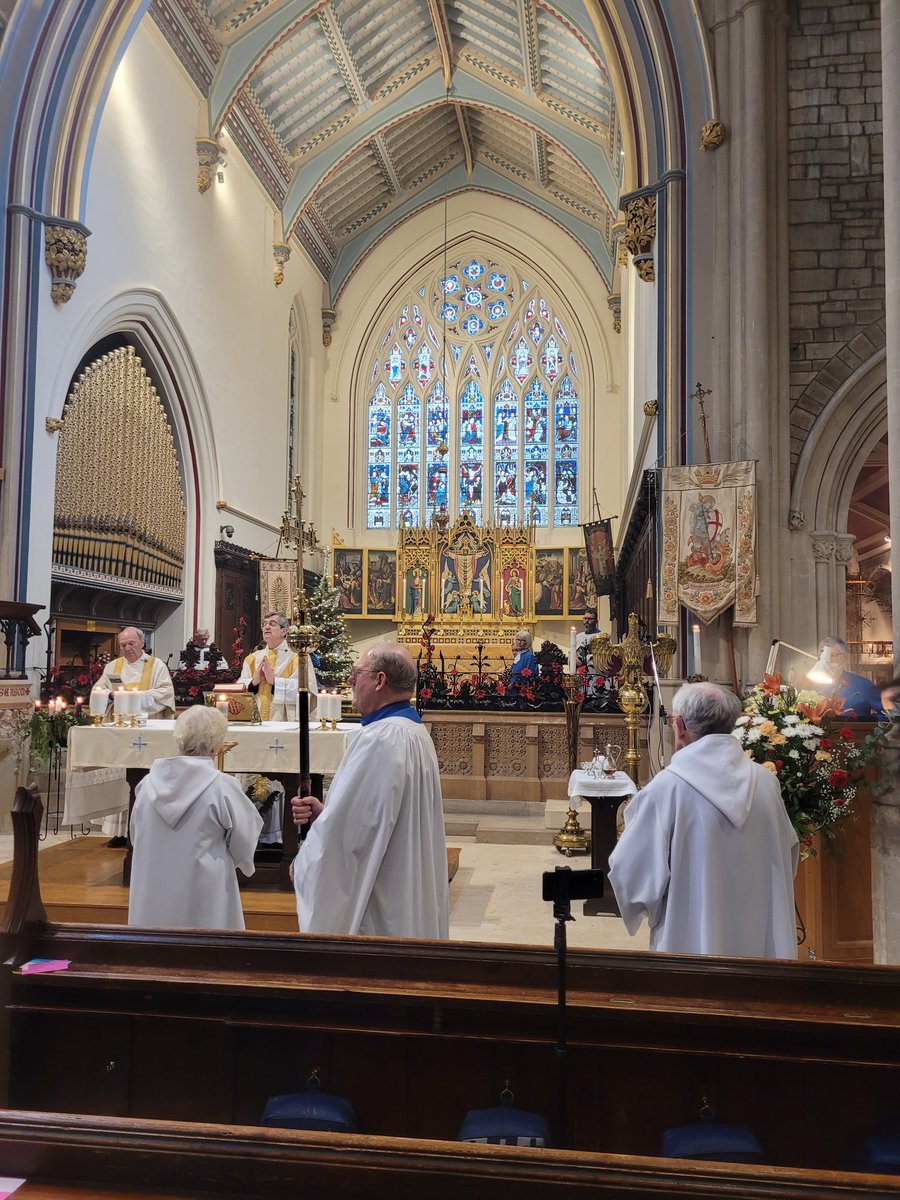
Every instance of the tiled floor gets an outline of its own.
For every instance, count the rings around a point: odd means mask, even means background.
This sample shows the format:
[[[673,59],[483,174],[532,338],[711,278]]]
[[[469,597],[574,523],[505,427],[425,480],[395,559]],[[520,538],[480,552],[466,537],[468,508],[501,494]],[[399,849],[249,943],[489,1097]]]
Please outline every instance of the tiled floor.
[[[542,874],[560,865],[570,865],[575,869],[588,865],[584,858],[565,859],[550,845],[483,844],[462,837],[448,837],[448,845],[461,847],[460,867],[450,889],[451,939],[461,941],[552,945],[554,928],[551,905],[541,899]],[[571,947],[646,949],[648,938],[646,924],[635,938],[629,938],[620,918],[608,916],[583,917],[580,902],[573,905],[574,921],[567,925],[567,938]],[[0,862],[10,861],[13,850],[12,835],[0,835]],[[69,839],[67,830],[55,835],[51,833],[41,843],[41,849]]]

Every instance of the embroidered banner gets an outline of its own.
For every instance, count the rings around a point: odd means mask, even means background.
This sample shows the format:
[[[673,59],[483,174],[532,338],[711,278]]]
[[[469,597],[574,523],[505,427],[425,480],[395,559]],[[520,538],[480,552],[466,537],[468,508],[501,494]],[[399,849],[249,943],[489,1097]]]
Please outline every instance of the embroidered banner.
[[[597,595],[609,595],[614,592],[616,572],[610,519],[602,519],[583,526],[587,558]]]
[[[707,624],[733,604],[735,626],[756,625],[756,547],[755,460],[668,468],[662,470],[662,553],[659,621],[664,624],[677,624],[679,602]]]

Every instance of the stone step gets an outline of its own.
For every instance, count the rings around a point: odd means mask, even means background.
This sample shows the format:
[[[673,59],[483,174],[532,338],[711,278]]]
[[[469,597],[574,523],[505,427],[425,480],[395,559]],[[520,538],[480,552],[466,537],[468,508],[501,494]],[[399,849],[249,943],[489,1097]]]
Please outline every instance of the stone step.
[[[545,845],[550,843],[552,836],[547,829],[543,817],[517,818],[485,817],[478,824],[476,839],[477,843],[486,843],[512,845]]]

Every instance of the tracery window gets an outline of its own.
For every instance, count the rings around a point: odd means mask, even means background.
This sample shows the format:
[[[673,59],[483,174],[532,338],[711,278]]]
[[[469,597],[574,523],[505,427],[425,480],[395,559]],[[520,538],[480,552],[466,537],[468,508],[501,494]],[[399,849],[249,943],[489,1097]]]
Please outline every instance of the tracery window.
[[[581,428],[579,361],[568,318],[539,281],[527,278],[509,266],[478,256],[457,261],[423,279],[398,299],[375,344],[366,379],[366,525],[370,530],[428,523],[444,507],[451,519],[469,510],[477,521],[544,526],[579,524],[579,441]]]

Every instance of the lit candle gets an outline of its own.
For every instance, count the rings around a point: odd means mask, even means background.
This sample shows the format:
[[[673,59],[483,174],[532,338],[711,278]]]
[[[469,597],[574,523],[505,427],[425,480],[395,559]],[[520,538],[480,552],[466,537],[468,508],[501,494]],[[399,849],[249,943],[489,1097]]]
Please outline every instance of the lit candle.
[[[220,712],[227,720],[229,714],[227,697],[220,694],[217,698],[215,706],[218,712]]]
[[[34,709],[35,713],[39,713],[41,710],[41,703],[40,699],[34,700]]]
[[[694,674],[702,674],[702,668],[700,642],[700,625],[696,623],[692,625],[692,640],[693,646]]]
[[[78,696],[75,701],[76,709],[80,709],[83,703],[83,698]]]
[[[568,672],[575,675],[576,669],[576,648],[577,630],[574,626],[570,628],[570,639],[568,657]]]
[[[93,688],[90,694],[90,711],[92,716],[104,717],[108,705],[109,695],[104,689]]]
[[[62,712],[66,707],[66,703],[61,695],[57,697],[56,705],[56,709],[57,713]]]

